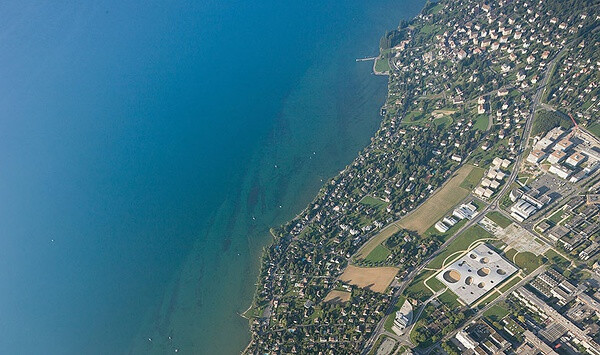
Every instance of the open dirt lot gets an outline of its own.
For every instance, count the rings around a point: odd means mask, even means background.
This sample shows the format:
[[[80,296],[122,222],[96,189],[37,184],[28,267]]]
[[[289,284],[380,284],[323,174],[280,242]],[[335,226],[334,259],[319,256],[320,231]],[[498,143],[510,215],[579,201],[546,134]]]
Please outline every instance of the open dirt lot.
[[[351,297],[351,293],[346,291],[336,290],[332,290],[327,295],[324,300],[324,302],[339,303],[344,303],[349,301]]]
[[[394,267],[384,267],[362,268],[351,265],[349,265],[340,277],[340,280],[349,284],[359,286],[357,287],[366,288],[376,292],[383,293],[393,280],[398,271],[398,269]]]

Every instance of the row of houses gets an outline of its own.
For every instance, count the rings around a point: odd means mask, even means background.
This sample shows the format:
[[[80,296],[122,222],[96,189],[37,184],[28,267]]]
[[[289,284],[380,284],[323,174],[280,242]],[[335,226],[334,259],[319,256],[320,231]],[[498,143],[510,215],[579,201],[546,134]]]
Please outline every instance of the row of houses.
[[[476,196],[484,198],[488,198],[492,196],[499,188],[502,184],[502,182],[508,174],[501,170],[509,167],[512,162],[512,160],[495,157],[490,168],[487,172],[485,177],[481,181],[479,185],[475,188],[473,192]]]

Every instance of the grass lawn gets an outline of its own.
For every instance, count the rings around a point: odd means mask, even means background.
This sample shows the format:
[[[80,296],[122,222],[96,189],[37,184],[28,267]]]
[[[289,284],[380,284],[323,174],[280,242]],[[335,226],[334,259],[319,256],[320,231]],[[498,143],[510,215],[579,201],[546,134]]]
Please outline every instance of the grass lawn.
[[[589,131],[597,137],[599,137],[600,139],[600,123],[596,122],[593,123],[587,127],[588,132]]]
[[[486,203],[475,198],[475,199],[472,200],[471,203],[476,206],[478,211],[482,209],[483,207],[487,206],[487,203]]]
[[[505,210],[509,208],[513,203],[510,199],[510,190],[514,189],[519,187],[519,185],[515,183],[514,182],[511,186],[511,187],[500,200],[500,202],[499,204],[501,208],[505,209]]]
[[[551,222],[552,222],[553,225],[557,225],[561,220],[563,217],[563,212],[562,208],[552,214],[551,216],[546,219]]]
[[[481,239],[490,238],[494,237],[488,232],[481,227],[476,225],[471,227],[465,231],[459,236],[442,252],[431,261],[428,265],[429,268],[433,268],[437,269],[441,268],[443,263],[444,259],[450,255],[459,251],[465,250],[474,242]],[[451,259],[455,259],[454,257]]]
[[[425,282],[427,283],[426,284],[436,292],[441,290],[445,287],[443,283],[436,278],[434,277]]]
[[[501,287],[500,290],[501,292],[505,292],[522,280],[520,277],[516,277]]]
[[[512,222],[509,218],[506,217],[501,213],[497,211],[493,211],[489,213],[485,216],[488,218],[500,226],[500,227],[505,228],[509,226]]]
[[[448,289],[447,291],[440,295],[437,299],[451,309],[457,309],[461,307],[461,304],[457,301],[458,297],[455,293]]]
[[[496,298],[500,296],[500,295],[498,292],[494,291],[494,292],[486,294],[483,299],[483,301],[478,305],[481,307],[483,307],[495,300]]]
[[[541,257],[536,257],[533,253],[529,252],[521,252],[516,254],[514,258],[515,264],[523,270],[527,274],[531,273],[536,269],[543,264]]]
[[[444,4],[438,3],[432,8],[431,9],[430,13],[433,14],[435,14],[439,12],[444,8]]]
[[[438,29],[438,26],[431,24],[427,24],[422,27],[420,31],[421,33],[428,34],[432,33]]]
[[[433,123],[437,126],[445,126],[452,122],[452,118],[448,116],[444,116],[444,117],[437,118],[433,120]]]
[[[555,265],[563,271],[564,271],[571,265],[570,261],[559,254],[552,249],[548,249],[544,255],[548,260],[551,263]]]
[[[423,117],[423,113],[420,111],[411,111],[407,114],[406,114],[403,120],[404,121],[416,121]]]
[[[481,180],[483,176],[485,171],[483,168],[478,167],[474,167],[464,180],[459,186],[470,191],[474,189],[479,183]]]
[[[432,294],[430,290],[424,285],[424,280],[431,275],[435,273],[435,271],[425,271],[418,275],[407,288],[404,292],[405,296],[423,301],[427,300]]]
[[[373,237],[360,248],[355,257],[358,259],[363,259],[373,251],[376,247],[384,242],[388,238],[401,229],[396,223],[389,225],[385,227],[377,234]]]
[[[298,236],[299,239],[303,239],[305,236],[313,231],[313,227],[309,226],[308,226],[302,230],[302,231]]]
[[[516,249],[511,248],[504,253],[504,257],[510,261],[513,262],[513,259],[516,253],[517,253]]]
[[[383,73],[385,72],[389,72],[391,68],[390,69],[389,61],[386,57],[382,59],[378,57],[375,62],[374,68],[376,72]]]
[[[478,115],[474,123],[473,127],[478,130],[483,131],[487,130],[488,125],[489,121],[489,118],[487,114],[481,114],[483,115]]]
[[[382,210],[387,207],[389,203],[377,198],[370,196],[364,196],[360,201],[360,203],[368,206],[376,208]]]
[[[367,261],[376,262],[385,261],[391,253],[389,249],[380,244],[381,245],[376,246],[374,250],[369,253],[365,259]]]
[[[493,306],[485,312],[484,313],[484,317],[488,318],[489,319],[493,322],[501,322],[499,321],[505,317],[505,316],[509,314],[509,310],[498,304],[496,304]]]
[[[395,316],[395,314],[401,307],[406,300],[406,297],[402,296],[400,296],[394,307],[394,308],[391,314],[387,317],[385,322],[384,324],[384,328],[389,332],[393,332],[392,329],[393,323]]]

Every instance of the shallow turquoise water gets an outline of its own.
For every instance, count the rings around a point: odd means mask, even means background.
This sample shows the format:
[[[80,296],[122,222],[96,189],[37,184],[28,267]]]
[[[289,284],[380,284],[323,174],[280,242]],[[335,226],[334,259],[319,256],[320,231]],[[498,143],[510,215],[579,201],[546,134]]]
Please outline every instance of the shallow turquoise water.
[[[322,182],[343,168],[369,140],[379,123],[378,110],[385,97],[386,78],[371,75],[370,63],[355,63],[355,58],[376,54],[379,37],[401,19],[416,15],[423,1],[351,1],[341,3],[329,1],[315,3],[230,1],[133,3],[103,2],[92,5],[19,3],[0,5],[0,198],[0,353],[49,354],[164,353],[180,349],[180,353],[238,353],[248,341],[247,322],[236,314],[248,308],[253,292],[261,248],[269,241],[268,228],[291,218],[311,200]]]

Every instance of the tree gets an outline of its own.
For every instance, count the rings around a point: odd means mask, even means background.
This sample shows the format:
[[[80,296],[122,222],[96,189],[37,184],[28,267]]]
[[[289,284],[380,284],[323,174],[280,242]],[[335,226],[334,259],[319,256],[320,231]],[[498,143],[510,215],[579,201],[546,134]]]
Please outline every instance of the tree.
[[[570,119],[563,113],[556,111],[551,112],[549,111],[539,111],[536,115],[535,119],[532,126],[532,137],[540,134],[544,134],[556,126],[560,126],[566,129],[572,128],[572,123]]]

